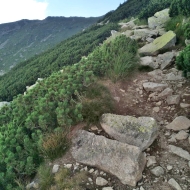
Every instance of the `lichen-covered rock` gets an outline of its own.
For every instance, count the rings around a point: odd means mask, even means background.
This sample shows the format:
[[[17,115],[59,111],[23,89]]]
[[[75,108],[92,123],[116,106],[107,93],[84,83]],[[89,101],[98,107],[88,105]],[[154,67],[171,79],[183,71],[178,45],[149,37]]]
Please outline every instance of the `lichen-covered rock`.
[[[138,147],[130,145],[113,140],[108,139],[103,136],[99,136],[88,132],[83,130],[79,130],[76,135],[73,139],[73,146],[71,150],[72,155],[74,159],[78,162],[98,168],[107,172],[119,178],[123,184],[131,185],[132,186],[136,186],[136,184],[142,177],[142,172],[145,166],[146,160],[145,154],[141,152],[141,151]]]
[[[162,36],[157,38],[151,43],[146,45],[139,49],[139,53],[145,55],[156,55],[160,52],[158,51],[169,48],[175,46],[176,40],[176,35],[173,31],[169,31],[163,35]]]
[[[111,136],[115,139],[121,142],[125,143],[139,147],[142,151],[148,148],[153,142],[156,138],[158,134],[159,127],[154,119],[150,117],[141,117],[137,118],[130,116],[126,116],[111,114],[103,114],[101,120],[101,125],[104,130]]]
[[[153,17],[148,18],[148,24],[149,28],[153,29],[158,28],[162,28],[167,21],[170,20],[169,13],[169,9],[165,9],[161,11],[155,13]]]

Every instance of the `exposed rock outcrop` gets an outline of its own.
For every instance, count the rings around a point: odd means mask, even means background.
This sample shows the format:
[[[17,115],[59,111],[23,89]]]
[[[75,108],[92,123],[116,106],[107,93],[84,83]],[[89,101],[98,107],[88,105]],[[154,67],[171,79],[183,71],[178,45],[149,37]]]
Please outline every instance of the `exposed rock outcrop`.
[[[155,13],[153,17],[148,18],[148,24],[149,28],[153,29],[157,28],[161,28],[164,27],[165,23],[169,20],[170,20],[169,13],[169,9],[165,9],[161,11]]]
[[[141,152],[141,151],[138,147],[130,145],[113,140],[108,139],[103,136],[98,136],[92,133],[82,130],[77,132],[76,136],[73,140],[72,154],[75,159],[79,162],[88,165],[97,167],[112,174],[116,176],[120,179],[123,184],[127,184],[132,186],[136,186],[136,184],[142,177],[142,172],[144,168],[146,161],[145,154]]]
[[[173,31],[169,31],[163,35],[162,36],[157,38],[151,43],[146,45],[139,49],[139,53],[145,55],[156,55],[160,52],[158,51],[169,48],[175,46],[176,40],[176,35]]]
[[[102,118],[101,119],[101,125],[102,127],[106,132],[108,134],[115,139],[121,142],[125,143],[139,147],[142,151],[146,149],[151,145],[158,135],[158,133],[159,127],[154,119],[150,117],[141,117],[137,118],[130,116],[126,116],[111,114],[103,114]]]

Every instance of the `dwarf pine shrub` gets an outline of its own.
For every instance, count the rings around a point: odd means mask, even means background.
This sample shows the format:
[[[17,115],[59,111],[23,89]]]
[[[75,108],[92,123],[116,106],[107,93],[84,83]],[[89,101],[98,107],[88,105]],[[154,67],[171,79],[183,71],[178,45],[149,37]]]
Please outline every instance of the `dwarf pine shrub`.
[[[184,49],[179,55],[176,59],[176,64],[178,69],[183,71],[184,76],[186,77],[190,77],[190,45],[188,45],[188,46],[184,48]]]

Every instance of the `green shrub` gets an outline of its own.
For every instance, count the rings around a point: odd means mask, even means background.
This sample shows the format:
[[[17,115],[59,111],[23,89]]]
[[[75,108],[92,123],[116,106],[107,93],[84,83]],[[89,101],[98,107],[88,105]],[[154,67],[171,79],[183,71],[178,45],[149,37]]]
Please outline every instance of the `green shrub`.
[[[0,110],[0,188],[9,190],[16,188],[15,179],[29,177],[35,174],[37,168],[44,159],[40,153],[42,135],[47,134],[56,134],[55,131],[67,131],[71,125],[72,126],[82,121],[85,117],[83,106],[77,94],[82,94],[82,92],[95,82],[95,76],[104,76],[109,73],[108,70],[114,72],[112,80],[122,78],[131,72],[136,63],[136,59],[137,47],[136,42],[124,36],[120,36],[109,43],[106,43],[99,47],[91,54],[87,58],[82,59],[79,63],[69,66],[64,67],[61,72],[54,73],[49,77],[40,82],[35,88],[31,90],[25,95],[20,95],[13,100],[10,106],[5,107]],[[44,144],[49,145],[43,147],[48,147],[45,151],[45,159],[48,155],[51,159],[53,154],[62,152],[60,141],[61,136],[65,140],[65,136],[60,135],[58,140],[44,138]],[[118,72],[114,65],[120,65],[123,69]],[[95,106],[94,101],[89,108],[90,111]],[[65,147],[67,146],[67,141],[65,141],[61,144]],[[106,98],[105,91],[102,90],[103,97]],[[95,111],[100,108],[101,105],[105,105],[104,101]],[[104,111],[111,106],[109,105]],[[51,149],[56,146],[55,150]]]
[[[46,165],[41,165],[38,170],[37,177],[38,175],[39,180],[39,184],[40,190],[46,190],[50,189],[51,185],[53,184],[54,178],[53,174],[52,173],[51,167],[50,167]]]
[[[146,5],[141,8],[141,12],[139,13],[139,17],[140,19],[144,18],[147,19],[147,18],[152,16],[157,12],[167,8],[169,8],[170,4],[171,4],[171,0],[149,0],[149,1]]]
[[[190,45],[188,45],[188,46],[184,48],[184,49],[179,55],[176,59],[177,68],[180,70],[182,70],[185,77],[190,77]]]
[[[104,86],[97,83],[96,83],[92,85],[88,87],[87,87],[83,94],[82,99],[82,115],[84,119],[84,121],[88,123],[89,124],[98,122],[100,117],[105,113],[111,113],[113,110],[113,101],[109,91]]]
[[[107,44],[105,44],[105,46],[103,50],[103,53],[105,56],[104,60],[110,63],[107,71],[107,75],[111,80],[115,82],[128,76],[136,67],[138,62],[137,53],[137,45],[136,41],[132,40],[129,38],[127,38],[123,35],[122,35],[118,37],[113,41]],[[109,53],[109,56],[106,55]]]
[[[142,25],[147,25],[148,23],[147,19],[138,19],[134,21],[135,24],[139,26]]]
[[[189,16],[190,14],[190,4],[189,0],[172,0],[170,7],[170,12],[169,10],[170,17],[174,17],[178,15],[180,15]]]
[[[181,15],[174,17],[169,20],[165,25],[165,29],[168,31],[173,30],[177,37],[177,42],[178,44],[182,44],[184,45],[185,38],[184,35],[184,29],[183,20],[183,16],[179,16]]]
[[[190,24],[189,23],[185,23],[187,24],[184,24],[184,32],[185,30],[184,35],[186,39],[190,39]]]

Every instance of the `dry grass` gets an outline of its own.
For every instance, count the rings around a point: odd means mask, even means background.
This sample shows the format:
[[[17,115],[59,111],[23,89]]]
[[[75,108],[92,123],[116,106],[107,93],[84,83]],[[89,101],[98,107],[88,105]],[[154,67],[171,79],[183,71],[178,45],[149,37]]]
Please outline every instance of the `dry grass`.
[[[86,172],[82,172],[76,173],[73,177],[71,174],[69,170],[64,168],[63,168],[56,174],[55,175],[54,180],[55,186],[52,187],[51,190],[82,190],[81,184],[82,185],[86,180],[87,182],[87,174]]]
[[[45,157],[51,159],[49,160],[54,160],[54,159],[59,157],[63,155],[65,153],[69,146],[68,132],[53,132],[55,133],[48,134],[44,137],[42,142],[41,144],[41,148],[42,152]]]

